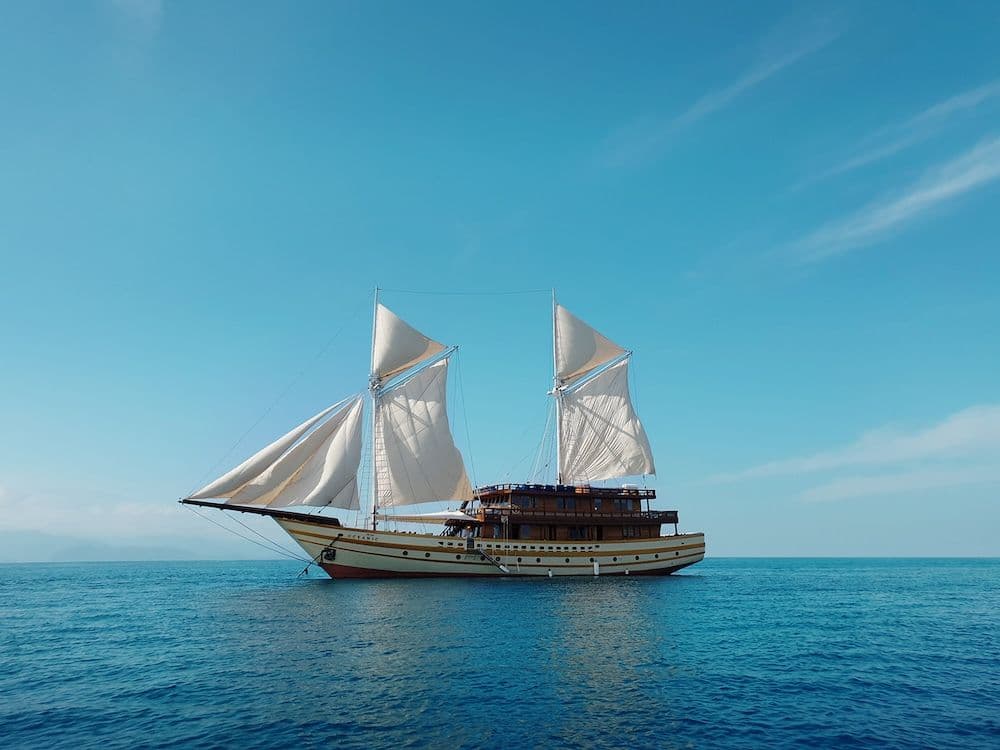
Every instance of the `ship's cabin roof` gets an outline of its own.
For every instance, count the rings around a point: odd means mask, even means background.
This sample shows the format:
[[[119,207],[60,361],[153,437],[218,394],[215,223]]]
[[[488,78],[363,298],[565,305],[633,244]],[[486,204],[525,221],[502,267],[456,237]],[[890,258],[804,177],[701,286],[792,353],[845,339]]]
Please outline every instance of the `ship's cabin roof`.
[[[506,483],[483,486],[477,489],[475,494],[480,500],[503,499],[513,495],[546,496],[564,496],[587,497],[598,499],[632,498],[637,499],[652,499],[656,497],[655,490],[626,485],[615,487],[598,487],[586,485],[541,484],[525,483]]]

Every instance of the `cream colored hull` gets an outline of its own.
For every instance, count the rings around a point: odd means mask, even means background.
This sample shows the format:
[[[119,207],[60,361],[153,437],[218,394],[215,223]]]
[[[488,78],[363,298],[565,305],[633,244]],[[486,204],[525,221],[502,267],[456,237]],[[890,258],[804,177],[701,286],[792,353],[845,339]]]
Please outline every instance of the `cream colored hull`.
[[[375,531],[316,524],[298,520],[276,519],[280,526],[333,578],[370,578],[448,576],[576,576],[611,575],[664,575],[703,560],[705,551],[704,535],[699,533],[609,542],[533,542],[525,540],[475,540],[472,549],[467,549],[467,539],[400,532]]]

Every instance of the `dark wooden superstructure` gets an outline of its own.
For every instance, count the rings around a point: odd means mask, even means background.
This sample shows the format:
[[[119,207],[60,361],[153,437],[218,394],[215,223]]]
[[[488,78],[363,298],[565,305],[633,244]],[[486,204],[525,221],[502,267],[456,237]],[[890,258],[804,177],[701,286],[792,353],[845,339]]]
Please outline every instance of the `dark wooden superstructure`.
[[[649,502],[656,497],[654,490],[631,487],[597,487],[573,485],[523,484],[499,484],[480,487],[476,493],[479,504],[473,512],[476,522],[473,526],[459,523],[453,524],[453,532],[458,534],[460,526],[465,526],[476,536],[489,539],[527,540],[561,542],[591,542],[648,539],[660,537],[662,524],[672,524],[677,533],[678,513],[672,510],[661,511],[649,509]]]

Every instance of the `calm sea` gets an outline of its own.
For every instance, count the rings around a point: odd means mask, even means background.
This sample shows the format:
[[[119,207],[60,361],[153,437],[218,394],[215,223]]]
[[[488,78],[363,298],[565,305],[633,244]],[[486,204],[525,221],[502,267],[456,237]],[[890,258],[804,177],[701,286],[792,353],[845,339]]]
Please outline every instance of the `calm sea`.
[[[278,562],[0,565],[0,746],[5,748],[264,747],[629,748],[881,747],[1000,748],[1000,560],[713,559],[674,577],[466,581],[333,582],[318,574],[297,579],[298,565]]]

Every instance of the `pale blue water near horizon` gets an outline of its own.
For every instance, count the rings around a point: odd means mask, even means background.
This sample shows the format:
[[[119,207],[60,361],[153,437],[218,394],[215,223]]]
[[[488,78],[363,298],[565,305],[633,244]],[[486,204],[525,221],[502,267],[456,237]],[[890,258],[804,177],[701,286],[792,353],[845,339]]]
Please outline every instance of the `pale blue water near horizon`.
[[[333,582],[318,574],[297,579],[298,565],[284,562],[29,564],[0,565],[0,743],[4,748],[269,747],[406,747],[513,748],[1000,747],[1000,559],[710,559],[680,575],[664,578]]]

